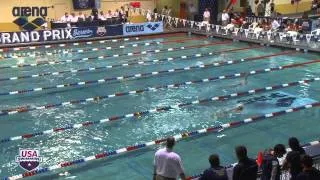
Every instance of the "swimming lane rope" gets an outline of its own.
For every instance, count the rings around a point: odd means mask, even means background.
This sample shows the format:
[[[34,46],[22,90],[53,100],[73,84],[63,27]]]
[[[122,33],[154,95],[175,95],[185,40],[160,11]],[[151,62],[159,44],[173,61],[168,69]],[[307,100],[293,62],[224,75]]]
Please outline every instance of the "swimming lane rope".
[[[106,158],[127,153],[146,148],[152,146],[164,143],[166,141],[166,137],[162,139],[159,139],[140,144],[135,145],[121,148],[117,150],[108,150],[104,152],[99,153],[95,155],[70,161],[57,163],[57,164],[45,168],[41,168],[30,172],[25,172],[25,173],[2,178],[5,180],[15,180],[34,176],[54,171],[55,170],[61,169],[87,163],[88,162],[95,161],[99,159]],[[315,108],[320,106],[320,102],[315,102],[317,103],[313,103],[284,110],[270,113],[258,116],[254,116],[240,121],[235,121],[228,123],[220,125],[194,131],[181,133],[173,136],[177,142],[178,141],[192,138],[203,134],[216,133],[226,129],[239,127],[256,122],[267,120],[272,120],[272,118],[281,116],[285,115],[289,113],[301,111],[306,109]],[[317,142],[311,142],[314,144]]]
[[[204,103],[219,101],[224,101],[232,98],[245,96],[249,96],[257,93],[261,93],[292,87],[307,83],[311,83],[320,80],[318,76],[317,78],[308,79],[276,85],[257,89],[253,89],[248,91],[234,93],[227,95],[210,97],[205,99],[190,101],[192,102],[186,102],[168,106],[164,106],[151,109],[145,111],[135,112],[123,115],[109,117],[107,118],[95,121],[88,121],[81,123],[75,124],[71,124],[64,127],[60,127],[47,130],[39,132],[25,134],[20,136],[11,137],[5,138],[0,140],[0,143],[4,143],[18,140],[27,139],[35,137],[40,136],[61,132],[68,130],[83,128],[87,128],[94,125],[102,124],[116,121],[121,120],[127,118],[140,117],[160,112],[164,112],[169,111],[173,109],[181,108],[192,105],[198,105]],[[60,104],[44,106],[38,107],[38,109],[46,109],[52,106],[58,106],[69,105],[73,102],[66,102]],[[83,101],[84,102],[95,101],[94,97]],[[132,91],[131,94],[135,94],[137,92]],[[15,111],[10,113],[20,113]],[[115,97],[116,95],[112,96],[110,97]]]
[[[99,84],[101,84],[113,81],[119,81],[129,79],[136,79],[144,77],[153,76],[164,74],[167,74],[177,72],[182,72],[189,71],[197,69],[202,69],[206,68],[217,67],[235,64],[263,59],[271,58],[272,57],[294,53],[294,51],[284,51],[286,52],[282,52],[274,54],[254,57],[251,57],[243,59],[226,61],[227,62],[220,62],[208,64],[203,64],[195,66],[189,66],[182,68],[173,69],[158,71],[144,73],[134,74],[116,77],[107,78],[96,80],[85,81],[65,84],[53,85],[55,86],[40,87],[29,89],[19,90],[8,92],[4,92],[0,93],[0,96],[14,95],[27,93],[43,91],[47,90],[60,89],[70,87],[80,87],[88,85]]]

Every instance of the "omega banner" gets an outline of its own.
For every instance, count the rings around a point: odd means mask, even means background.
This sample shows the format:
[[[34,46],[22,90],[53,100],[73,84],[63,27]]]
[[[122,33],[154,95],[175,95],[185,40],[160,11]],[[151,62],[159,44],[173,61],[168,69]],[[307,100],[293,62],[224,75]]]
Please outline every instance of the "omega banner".
[[[116,26],[112,26],[90,27],[73,28],[65,29],[44,30],[38,31],[32,31],[10,32],[4,32],[0,33],[0,44],[14,44],[23,43],[44,42],[48,41],[71,40],[98,37],[110,36],[123,35],[122,29],[123,29],[122,25],[118,25]]]

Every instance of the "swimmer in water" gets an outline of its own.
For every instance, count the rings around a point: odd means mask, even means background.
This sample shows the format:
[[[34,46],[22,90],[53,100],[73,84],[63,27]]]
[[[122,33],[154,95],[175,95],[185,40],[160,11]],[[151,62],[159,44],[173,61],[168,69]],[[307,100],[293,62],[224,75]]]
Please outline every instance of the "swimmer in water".
[[[248,84],[248,79],[249,73],[245,73],[244,76],[244,77],[239,83],[230,85],[230,86],[227,87],[229,88],[234,88],[240,86],[244,86]]]
[[[219,118],[223,118],[234,113],[239,114],[244,110],[244,104],[240,103],[241,104],[238,104],[233,108],[225,110],[219,111],[213,114],[212,117],[215,121],[216,120]]]

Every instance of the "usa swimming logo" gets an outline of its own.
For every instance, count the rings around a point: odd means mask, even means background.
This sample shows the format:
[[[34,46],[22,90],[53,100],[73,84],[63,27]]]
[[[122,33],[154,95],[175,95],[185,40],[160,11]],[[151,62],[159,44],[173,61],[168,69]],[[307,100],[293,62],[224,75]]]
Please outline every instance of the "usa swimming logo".
[[[38,168],[40,164],[41,161],[42,163],[42,158],[40,155],[40,151],[37,149],[19,149],[19,154],[20,155],[16,156],[16,162],[19,163],[20,167],[28,171],[32,171]]]

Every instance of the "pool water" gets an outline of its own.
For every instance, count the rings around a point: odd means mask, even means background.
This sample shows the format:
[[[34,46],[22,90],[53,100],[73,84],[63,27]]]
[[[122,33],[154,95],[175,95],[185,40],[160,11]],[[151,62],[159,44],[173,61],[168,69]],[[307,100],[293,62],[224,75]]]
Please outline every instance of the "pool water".
[[[164,35],[153,38],[141,38],[140,40],[111,42],[104,44],[95,43],[91,45],[73,46],[21,51],[5,54],[9,56],[16,55],[21,57],[7,58],[0,61],[0,79],[45,73],[106,66],[158,59],[166,59],[171,57],[175,60],[131,65],[85,72],[67,73],[14,80],[0,81],[0,93],[67,84],[78,82],[167,70],[231,60],[277,54],[269,58],[262,58],[251,61],[217,67],[201,68],[119,80],[112,80],[105,83],[59,88],[21,94],[0,95],[0,110],[5,110],[23,106],[29,108],[88,98],[138,90],[153,87],[234,74],[306,62],[320,59],[320,54],[297,52],[293,51],[285,55],[279,53],[292,50],[272,47],[261,47],[243,42],[231,42],[227,40],[201,37],[195,35],[177,34],[169,36]],[[0,166],[1,164],[0,178],[25,172],[15,161],[20,149],[36,148],[40,150],[43,161],[40,166],[47,167],[61,162],[70,161],[104,152],[151,141],[182,133],[201,129],[247,118],[316,102],[320,100],[320,82],[315,82],[284,88],[279,90],[260,93],[213,102],[191,105],[132,118],[125,118],[112,122],[27,139],[1,143]],[[0,116],[0,139],[47,130],[72,124],[99,120],[110,117],[148,110],[159,107],[168,106],[240,92],[313,78],[320,77],[319,62],[286,69],[249,76],[246,84],[243,78],[224,79],[170,88],[161,88],[156,91],[149,91],[137,94],[119,96],[92,102],[85,102],[71,105]],[[247,145],[250,157],[256,157],[257,153],[277,143],[286,143],[289,137],[296,136],[303,142],[308,142],[319,138],[319,111],[316,107],[242,126],[179,141],[174,150],[180,154],[187,175],[199,174],[209,166],[208,156],[213,153],[218,153],[224,166],[235,162],[234,147],[240,144]],[[127,179],[150,180],[153,173],[153,158],[155,151],[162,146],[153,146],[144,149],[55,171],[51,173],[36,176],[29,179],[104,179],[123,180]],[[111,56],[104,59],[99,59],[42,65],[34,67],[10,68],[1,69],[1,67],[49,61],[61,61],[101,56]],[[219,52],[214,55],[182,59],[177,57],[208,53]],[[228,111],[240,103],[244,103],[244,111],[240,112]],[[89,51],[94,48],[104,48],[108,46],[116,47],[109,50]],[[145,47],[144,42],[163,42],[158,44],[154,43]],[[232,52],[220,52],[231,49],[240,49]],[[82,53],[73,52],[82,49],[87,49]],[[157,48],[166,52],[154,52]],[[137,53],[133,56],[128,56],[127,53]],[[110,57],[118,53],[120,57]],[[176,48],[185,47],[184,51]],[[67,50],[73,53],[62,53]],[[140,54],[144,50],[147,54]],[[261,97],[268,98],[261,101]],[[47,55],[48,51],[54,54]],[[131,46],[139,43],[137,47]],[[171,51],[165,50],[175,48]]]

